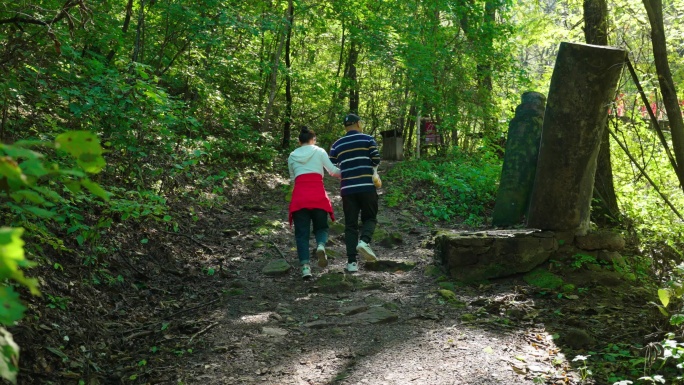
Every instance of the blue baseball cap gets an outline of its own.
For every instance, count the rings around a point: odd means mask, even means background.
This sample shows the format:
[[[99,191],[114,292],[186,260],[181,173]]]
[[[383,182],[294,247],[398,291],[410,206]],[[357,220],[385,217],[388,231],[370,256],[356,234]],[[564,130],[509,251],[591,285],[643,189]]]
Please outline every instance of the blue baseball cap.
[[[360,121],[361,121],[361,119],[358,115],[352,114],[347,114],[344,119],[344,126],[347,127],[352,125]]]

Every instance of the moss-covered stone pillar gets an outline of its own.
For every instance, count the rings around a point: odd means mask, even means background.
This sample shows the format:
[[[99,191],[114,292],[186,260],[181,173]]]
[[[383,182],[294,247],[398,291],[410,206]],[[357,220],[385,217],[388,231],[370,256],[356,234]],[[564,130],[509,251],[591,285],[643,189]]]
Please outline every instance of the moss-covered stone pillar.
[[[536,92],[525,92],[522,96],[520,105],[516,108],[515,115],[509,124],[503,166],[493,214],[493,226],[506,227],[521,223],[527,211],[530,197],[533,188],[542,128],[546,98],[543,94]]]
[[[549,90],[543,125],[537,168],[527,219],[527,226],[551,231],[572,231],[582,236],[589,229],[590,209],[598,151],[610,104],[614,98],[617,85],[626,57],[626,51],[612,47],[565,43],[560,46]]]

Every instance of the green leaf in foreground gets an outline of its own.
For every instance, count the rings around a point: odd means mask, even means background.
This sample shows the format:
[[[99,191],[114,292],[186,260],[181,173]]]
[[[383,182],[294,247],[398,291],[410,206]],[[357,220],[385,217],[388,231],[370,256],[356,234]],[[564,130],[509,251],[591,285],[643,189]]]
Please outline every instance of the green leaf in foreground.
[[[93,194],[101,198],[106,201],[109,201],[109,198],[111,194],[105,190],[98,184],[89,180],[84,180],[82,181],[81,182],[82,186],[84,187]]]
[[[26,309],[19,300],[19,294],[14,291],[12,287],[6,286],[4,287],[0,287],[0,322],[4,325],[11,325],[22,318]]]
[[[0,229],[0,278],[11,278],[29,288],[32,294],[39,295],[37,280],[26,278],[20,268],[30,266],[30,262],[26,260],[23,247],[25,242],[20,238],[23,233],[23,229],[19,228],[9,228],[5,227]]]
[[[58,135],[55,141],[57,147],[66,151],[77,160],[77,162],[86,172],[93,173],[98,173],[105,167],[105,161],[102,155],[103,151],[100,145],[99,139],[95,133],[88,131],[70,131],[65,133]]]

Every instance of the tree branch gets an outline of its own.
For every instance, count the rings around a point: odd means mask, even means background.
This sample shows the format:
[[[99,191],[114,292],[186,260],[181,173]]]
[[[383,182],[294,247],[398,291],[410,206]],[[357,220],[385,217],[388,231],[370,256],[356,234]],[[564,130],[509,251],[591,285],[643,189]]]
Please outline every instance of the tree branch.
[[[4,19],[0,19],[0,24],[17,23],[31,24],[47,26],[54,24],[62,19],[67,16],[67,11],[76,5],[71,0],[67,0],[67,1],[62,8],[58,14],[52,19],[48,21],[40,20],[35,18],[27,17],[16,16],[12,18]]]

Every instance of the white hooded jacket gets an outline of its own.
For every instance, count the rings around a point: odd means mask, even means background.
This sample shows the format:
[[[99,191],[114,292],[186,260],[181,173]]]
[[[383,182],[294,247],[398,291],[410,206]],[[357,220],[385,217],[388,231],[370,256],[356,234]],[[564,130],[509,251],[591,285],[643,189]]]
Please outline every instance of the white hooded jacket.
[[[341,172],[339,168],[333,165],[328,156],[325,150],[315,145],[302,145],[291,153],[288,159],[288,165],[289,169],[290,181],[294,182],[295,178],[300,175],[310,173],[317,173],[323,176],[325,169],[332,176],[339,177]]]

